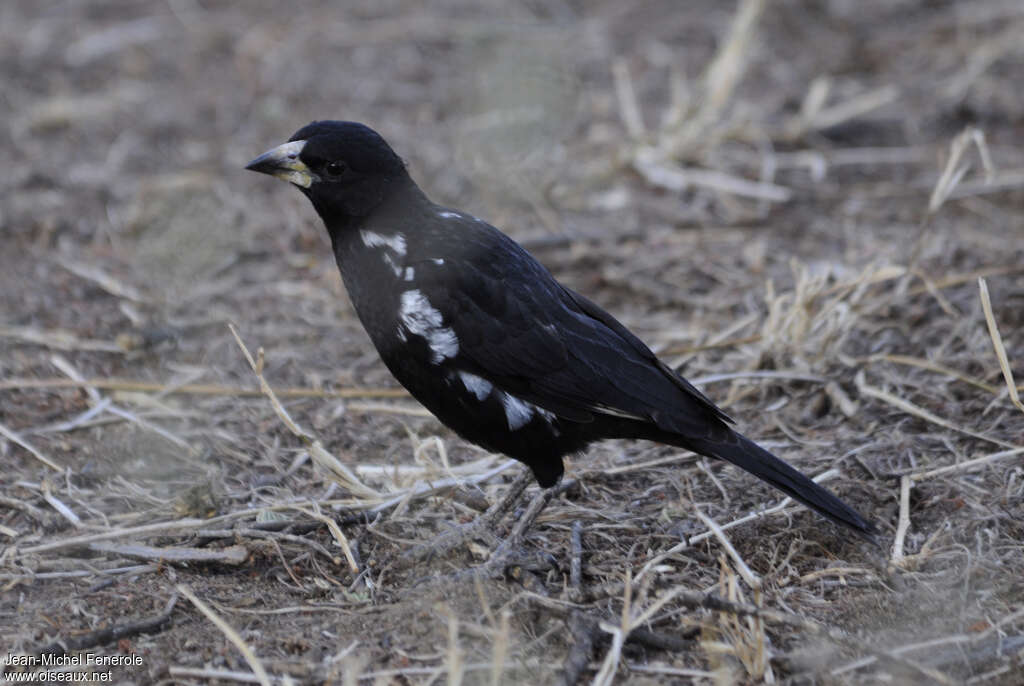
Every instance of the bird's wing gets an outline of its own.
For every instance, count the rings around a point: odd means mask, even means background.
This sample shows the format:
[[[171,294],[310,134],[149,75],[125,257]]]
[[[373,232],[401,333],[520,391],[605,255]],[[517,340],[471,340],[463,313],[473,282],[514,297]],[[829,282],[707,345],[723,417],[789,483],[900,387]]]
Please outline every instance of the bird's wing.
[[[607,327],[630,346],[635,353],[659,369],[663,375],[696,401],[720,419],[729,423],[735,422],[708,398],[688,381],[665,364],[636,336],[607,312],[585,297],[568,289],[563,287],[566,294],[584,314]]]
[[[592,421],[595,414],[605,414],[654,423],[664,429],[689,435],[706,433],[708,419],[729,419],[695,388],[660,362],[649,348],[600,307],[560,285],[543,266],[510,239],[492,229],[496,235],[467,237],[460,251],[448,251],[442,265],[431,259],[416,265],[416,284],[433,306],[439,309],[458,339],[459,354],[449,362],[462,370],[481,376],[503,390],[572,421]]]

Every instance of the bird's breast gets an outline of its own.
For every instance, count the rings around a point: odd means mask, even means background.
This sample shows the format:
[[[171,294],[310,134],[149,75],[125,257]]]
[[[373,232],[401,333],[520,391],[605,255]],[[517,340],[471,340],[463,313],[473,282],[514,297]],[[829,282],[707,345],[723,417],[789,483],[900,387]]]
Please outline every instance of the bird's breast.
[[[380,353],[398,344],[402,292],[408,290],[416,270],[406,266],[408,246],[404,232],[359,230],[336,242],[334,246],[336,259],[346,289],[360,321]]]

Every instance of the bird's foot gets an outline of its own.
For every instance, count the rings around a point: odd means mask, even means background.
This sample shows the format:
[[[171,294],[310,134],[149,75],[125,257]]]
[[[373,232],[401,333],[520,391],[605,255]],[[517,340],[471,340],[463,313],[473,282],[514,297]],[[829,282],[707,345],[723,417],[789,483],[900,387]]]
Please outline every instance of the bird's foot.
[[[499,573],[511,566],[528,567],[535,563],[538,555],[526,553],[522,550],[522,544],[525,533],[534,522],[556,493],[560,490],[560,485],[542,490],[531,499],[525,511],[517,521],[508,537],[502,541],[492,552],[487,562],[481,566],[480,571],[495,573]]]
[[[504,498],[493,505],[471,522],[454,528],[428,542],[416,546],[401,555],[393,565],[393,569],[400,571],[430,560],[443,557],[475,538],[484,538],[493,549],[501,548],[503,544],[493,533],[499,523],[510,512],[514,510],[533,477],[529,470],[524,470],[513,482]]]

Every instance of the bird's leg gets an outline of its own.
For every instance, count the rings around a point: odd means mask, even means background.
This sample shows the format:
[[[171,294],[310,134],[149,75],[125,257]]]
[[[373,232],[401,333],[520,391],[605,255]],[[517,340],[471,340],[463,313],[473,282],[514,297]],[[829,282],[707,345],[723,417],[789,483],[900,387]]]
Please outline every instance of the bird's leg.
[[[533,473],[528,469],[524,469],[511,485],[504,498],[493,505],[482,515],[477,518],[470,526],[477,525],[493,528],[510,512],[516,507],[526,489],[533,479]]]
[[[559,484],[555,486],[541,490],[530,501],[525,511],[515,524],[510,534],[492,554],[492,559],[505,555],[519,547],[526,531],[533,523],[559,489]]]
[[[476,569],[494,575],[500,575],[515,567],[519,567],[525,570],[536,572],[558,568],[558,562],[554,556],[544,551],[523,551],[522,544],[526,532],[534,523],[539,515],[554,497],[577,484],[575,479],[559,477],[558,481],[552,486],[542,490],[531,499],[525,510],[516,522],[509,536],[496,547],[487,562]]]
[[[446,555],[475,536],[482,535],[490,539],[493,544],[497,540],[491,533],[505,516],[515,508],[529,484],[534,479],[532,474],[527,468],[511,484],[505,496],[468,524],[456,527],[440,535],[428,543],[417,545],[399,557],[394,566],[398,570],[405,569],[419,562]]]

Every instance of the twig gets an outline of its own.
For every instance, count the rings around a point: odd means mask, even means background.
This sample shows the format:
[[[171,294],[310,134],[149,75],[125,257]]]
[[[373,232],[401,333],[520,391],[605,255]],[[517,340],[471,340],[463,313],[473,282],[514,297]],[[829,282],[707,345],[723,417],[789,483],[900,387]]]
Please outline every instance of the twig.
[[[616,58],[612,66],[613,81],[619,107],[620,116],[630,137],[637,141],[645,135],[645,129],[639,105],[629,72],[626,60],[622,58]]]
[[[731,543],[720,526],[712,519],[703,513],[695,505],[694,509],[697,516],[708,528],[719,541],[736,566],[740,574],[751,589],[756,591],[760,589],[762,584],[760,579],[749,567],[742,558],[739,553]]]
[[[595,644],[602,639],[603,633],[600,627],[600,620],[578,608],[557,607],[553,605],[545,605],[545,609],[566,619],[573,643],[562,668],[561,683],[565,686],[573,686],[579,682],[583,672],[589,665]],[[655,650],[671,652],[683,652],[693,648],[693,640],[688,637],[681,637],[634,626],[626,637],[625,642],[644,645]],[[698,632],[700,628],[694,628],[692,632]]]
[[[28,503],[18,499],[0,495],[0,507],[5,507],[19,510],[23,512],[38,523],[42,524],[47,521],[48,516],[44,511]]]
[[[260,677],[252,672],[201,667],[195,667],[172,665],[168,667],[168,674],[173,677],[192,678],[203,679],[209,681],[231,681],[243,683],[272,683],[262,681]],[[282,679],[274,677],[273,682],[281,683]]]
[[[960,381],[967,383],[985,391],[994,394],[999,392],[998,387],[975,378],[966,375],[946,365],[915,357],[895,354],[876,354],[862,360],[871,363],[882,361],[917,367],[955,378]]]
[[[331,518],[324,515],[317,511],[311,511],[296,505],[295,509],[321,522],[326,525],[337,543],[341,547],[349,566],[350,572],[354,575],[358,575],[360,570],[347,537],[335,521]]]
[[[1011,402],[1024,413],[1024,405],[1019,396],[1010,364],[993,312],[986,281],[984,278],[979,278],[978,283],[982,305],[988,329],[995,351],[1008,391]]]
[[[126,574],[139,575],[156,571],[160,568],[152,563],[145,565],[135,565],[105,569],[91,569],[55,572],[37,572],[22,574],[8,574],[0,573],[0,580],[11,580],[60,579],[79,578],[97,576],[128,575]]]
[[[640,571],[636,576],[637,583],[648,573],[667,558],[693,546],[694,544],[712,537],[714,533],[710,530],[687,538],[664,552],[657,555],[644,564]],[[749,522],[758,520],[786,509],[793,502],[789,496],[770,508],[754,512],[721,525],[720,530],[725,531]],[[830,469],[814,477],[813,481],[820,483],[836,476],[840,473],[837,469]]]
[[[671,347],[664,350],[659,353],[660,356],[678,355],[689,355],[698,352],[729,347],[733,347],[750,343],[758,342],[763,339],[761,334],[753,334],[753,335],[697,345]]]
[[[695,669],[685,668],[680,668],[663,665],[639,664],[627,663],[628,667],[631,672],[680,677],[686,680],[679,683],[716,683],[716,679],[721,677],[721,673]],[[692,681],[696,679],[701,681]]]
[[[970,272],[954,274],[936,279],[933,283],[935,288],[943,289],[973,281],[980,277],[1015,274],[1024,271],[1024,266],[1016,264],[1001,266],[996,266],[974,270]],[[909,290],[906,295],[911,296],[920,295],[928,290],[924,285]]]
[[[141,303],[146,301],[139,290],[134,287],[124,283],[108,274],[98,267],[61,258],[56,258],[56,263],[80,277],[93,282],[112,295]]]
[[[653,459],[648,461],[631,463],[619,467],[605,468],[598,470],[586,470],[581,473],[584,476],[601,478],[611,475],[616,475],[635,472],[644,472],[652,468],[670,464],[689,463],[697,462],[701,458],[694,454],[678,453],[666,457]]]
[[[854,575],[863,575],[868,576],[877,574],[875,570],[857,567],[828,567],[816,570],[800,576],[799,583],[807,583],[828,577],[844,577]]]
[[[742,617],[753,617],[760,618],[770,623],[788,626],[799,629],[815,636],[823,636],[838,641],[847,641],[851,639],[843,630],[825,625],[793,614],[729,600],[713,594],[690,591],[682,587],[676,587],[657,600],[642,616],[645,619],[669,602],[674,602],[691,609],[702,609],[727,613]],[[567,608],[582,608],[583,606],[545,597],[530,593],[523,593],[524,598],[545,607],[561,607],[563,612]],[[622,594],[621,581],[603,588],[601,596],[591,596],[590,601],[602,600]]]
[[[748,378],[765,379],[776,379],[802,381],[814,383],[823,383],[827,381],[827,377],[794,371],[778,370],[752,370],[747,371],[713,374],[694,378],[690,381],[698,386],[723,381]]]
[[[86,391],[93,403],[97,406],[103,406],[105,411],[135,424],[144,429],[154,433],[184,449],[194,456],[198,451],[183,440],[169,431],[144,419],[133,412],[117,406],[110,402],[106,402],[97,389],[86,387]],[[74,365],[62,356],[54,354],[51,358],[51,363],[73,380],[81,382],[84,378]]]
[[[351,470],[323,448],[319,441],[299,426],[289,415],[264,377],[262,367],[262,350],[260,350],[260,364],[256,362],[245,345],[233,324],[228,324],[229,328],[259,382],[261,390],[268,397],[275,412],[279,418],[292,433],[306,444],[311,455],[317,463],[329,471],[334,478],[344,487],[358,497],[367,498],[379,498],[380,494],[375,490],[363,484]]]
[[[0,326],[0,338],[9,338],[53,349],[68,351],[91,351],[125,353],[124,349],[115,343],[99,340],[79,338],[70,331],[59,329],[40,330],[28,327]],[[11,382],[3,382],[0,386],[1,388]]]
[[[921,649],[969,643],[979,639],[981,636],[973,638],[959,634],[902,646],[862,658],[831,670],[830,675],[835,676],[873,664],[880,659],[888,658],[899,664],[907,665],[916,671],[920,671],[939,683],[948,684],[953,683],[949,678],[902,656],[906,653]]]
[[[662,632],[658,632],[640,627],[635,627],[627,638],[627,643],[637,643],[653,649],[668,652],[685,652],[694,647],[694,640],[689,637],[682,637]],[[690,636],[699,633],[700,629],[696,627],[687,632]]]
[[[215,395],[246,397],[257,397],[265,394],[263,390],[210,384],[185,384],[181,385],[123,379],[73,379],[53,378],[51,379],[10,379],[0,382],[0,390],[87,388],[136,392],[150,392],[168,395],[174,394]],[[370,388],[350,388],[331,390],[308,388],[287,388],[275,390],[275,394],[282,398],[408,398],[408,393],[404,389]]]
[[[52,493],[50,482],[45,479],[42,482],[42,495],[44,500],[57,512],[76,528],[81,528],[82,525],[81,520],[71,509]]]
[[[575,520],[572,526],[570,539],[571,543],[570,574],[569,582],[570,588],[570,592],[575,595],[580,595],[582,588],[582,533],[583,525],[581,520]]]
[[[106,412],[113,414],[139,426],[156,434],[184,449],[193,455],[199,454],[197,449],[193,447],[183,439],[173,434],[169,431],[144,419],[137,414],[119,407],[111,403],[106,409]]]
[[[459,624],[458,615],[449,608],[445,607],[448,621],[448,637],[445,667],[448,674],[448,686],[461,686],[464,673],[464,652],[459,645]]]
[[[64,472],[64,468],[43,454],[18,434],[1,423],[0,424],[0,433],[9,440],[20,446],[37,459],[55,471],[62,473]]]
[[[423,407],[419,406],[378,403],[352,402],[347,405],[347,409],[358,412],[375,413],[385,413],[430,418],[435,416],[430,411]]]
[[[218,615],[204,602],[197,597],[187,585],[179,584],[176,589],[183,595],[205,616],[212,622],[241,653],[262,686],[270,686],[271,680],[259,659],[237,631]]]
[[[804,135],[807,131],[827,129],[856,118],[896,101],[902,95],[898,87],[891,85],[887,85],[861,94],[828,108],[812,105],[806,108],[808,112],[802,112],[799,125],[790,131],[790,135],[795,138]],[[822,89],[816,93],[812,90],[804,104],[817,102],[822,105],[824,100],[813,96],[822,93]],[[812,85],[817,85],[823,82],[817,81]]]
[[[169,621],[179,595],[175,593],[168,601],[161,613],[152,617],[124,624],[116,624],[87,633],[61,639],[36,651],[35,655],[61,655],[111,643],[143,633],[152,634],[160,632]]]
[[[994,168],[985,142],[984,135],[981,131],[972,127],[968,127],[955,138],[950,146],[950,154],[942,173],[937,181],[930,197],[927,210],[929,215],[933,215],[948,199],[969,169],[968,165],[958,166],[969,145],[973,142],[977,147],[986,172],[986,178],[990,181],[994,174]]]
[[[901,479],[900,490],[900,507],[898,525],[895,535],[891,560],[892,564],[901,567],[904,559],[904,553],[903,549],[906,535],[910,525],[909,507],[910,491],[913,481],[914,480],[905,474]]]
[[[855,383],[860,393],[883,401],[903,411],[940,426],[952,430],[1011,449],[1017,447],[1012,444],[1003,440],[988,436],[954,424],[912,403],[881,389],[868,385],[865,380],[864,370],[859,370],[855,377]]]
[[[693,186],[702,187],[732,195],[774,202],[785,202],[792,198],[792,191],[788,188],[775,184],[750,180],[720,171],[689,166],[684,167],[673,161],[662,159],[664,153],[650,148],[642,148],[635,156],[633,163],[634,169],[653,185],[675,192],[682,192]]]
[[[569,611],[567,623],[572,639],[572,646],[563,664],[561,681],[564,686],[574,686],[579,680],[590,661],[596,637],[600,632],[597,620],[588,616],[584,611],[573,609]],[[583,525],[581,520],[575,520],[571,530],[571,549],[569,591],[569,596],[572,601],[577,602],[582,599],[582,533]]]
[[[997,460],[1018,455],[1024,453],[1024,447],[1020,447],[995,453],[956,464],[929,470],[922,472],[911,472],[907,474],[911,480],[918,482],[938,476],[950,473],[972,471],[977,468],[988,464]]]
[[[21,549],[20,554],[34,554],[54,550],[70,548],[87,545],[94,542],[126,537],[133,537],[199,527],[208,524],[208,520],[192,519],[183,519],[174,521],[151,524],[114,530],[92,534],[88,534],[41,544]]]
[[[692,115],[680,119],[682,124],[677,131],[663,132],[665,146],[672,156],[681,157],[691,154],[697,145],[706,145],[711,131],[725,119],[725,108],[745,73],[750,49],[755,42],[753,35],[765,4],[762,0],[743,0],[733,16],[727,34],[722,38],[715,56],[703,74],[700,96],[694,100],[700,103],[699,108]]]
[[[235,545],[220,549],[210,549],[183,547],[156,547],[134,544],[123,544],[103,542],[95,542],[88,545],[91,551],[110,553],[129,558],[174,563],[205,562],[217,562],[234,566],[241,565],[248,559],[249,551],[244,545]]]
[[[495,636],[492,651],[491,686],[500,686],[509,644],[511,612],[506,608],[500,613],[499,625],[497,633]]]

